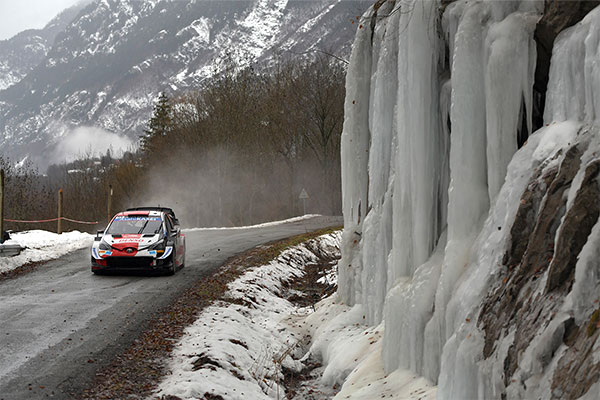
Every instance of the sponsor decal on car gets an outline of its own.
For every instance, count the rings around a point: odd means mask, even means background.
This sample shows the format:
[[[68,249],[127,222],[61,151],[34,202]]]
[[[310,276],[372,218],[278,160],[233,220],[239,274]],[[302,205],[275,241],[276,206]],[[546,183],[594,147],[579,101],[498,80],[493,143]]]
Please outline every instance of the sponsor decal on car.
[[[153,217],[147,216],[118,216],[114,218],[114,221],[162,221],[161,217],[159,216],[151,216]]]
[[[171,253],[172,251],[172,247],[167,247],[164,253],[161,257],[158,258],[160,259],[164,259],[168,257]]]
[[[112,240],[115,243],[140,243],[144,241],[144,239],[140,238],[117,238]]]

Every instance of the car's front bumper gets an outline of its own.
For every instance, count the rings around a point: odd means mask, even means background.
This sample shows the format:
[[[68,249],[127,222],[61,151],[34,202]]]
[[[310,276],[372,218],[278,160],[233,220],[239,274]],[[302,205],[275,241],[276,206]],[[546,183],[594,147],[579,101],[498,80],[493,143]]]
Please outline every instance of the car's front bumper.
[[[109,256],[101,259],[91,258],[91,270],[94,271],[149,271],[147,272],[154,271],[169,270],[173,265],[173,257],[162,259],[151,257],[129,257]]]

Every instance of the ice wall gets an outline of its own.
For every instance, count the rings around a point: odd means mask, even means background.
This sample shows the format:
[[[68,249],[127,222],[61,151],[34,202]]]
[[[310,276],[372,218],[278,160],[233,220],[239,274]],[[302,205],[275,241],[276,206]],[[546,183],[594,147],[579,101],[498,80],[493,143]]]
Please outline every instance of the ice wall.
[[[481,371],[484,334],[475,324],[482,301],[496,280],[522,194],[531,182],[532,171],[570,145],[582,123],[598,123],[600,108],[599,10],[595,10],[581,23],[559,36],[553,55],[545,119],[547,123],[576,120],[538,131],[517,154],[517,136],[531,135],[532,93],[536,55],[533,33],[544,8],[544,1],[455,1],[445,8],[436,0],[388,1],[378,4],[361,19],[347,77],[346,117],[342,144],[343,182],[345,226],[338,293],[342,301],[351,305],[362,303],[367,323],[376,325],[384,318],[386,327],[382,357],[387,371],[405,367],[439,384],[441,398],[497,397],[507,386],[501,379],[501,354],[495,362],[487,361],[485,374]]]
[[[600,27],[598,22],[600,18],[600,10],[597,8],[592,11],[578,24],[558,36],[554,46],[550,72],[550,79],[544,116],[545,123],[550,123],[554,121],[563,121],[568,119],[592,122],[600,126],[600,63],[598,59],[600,51]]]

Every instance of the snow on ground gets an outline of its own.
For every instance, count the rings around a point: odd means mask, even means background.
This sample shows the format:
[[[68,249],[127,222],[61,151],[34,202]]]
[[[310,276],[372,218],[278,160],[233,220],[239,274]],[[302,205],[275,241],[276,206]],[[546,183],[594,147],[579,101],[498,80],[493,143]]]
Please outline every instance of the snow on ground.
[[[380,356],[384,326],[366,327],[362,306],[350,307],[338,301],[336,294],[324,299],[313,308],[298,308],[285,299],[284,283],[303,275],[305,266],[317,259],[305,244],[285,250],[276,260],[266,265],[250,270],[229,285],[226,295],[227,301],[221,301],[205,309],[193,325],[189,327],[171,355],[168,367],[169,371],[156,392],[157,396],[173,395],[186,399],[221,396],[225,399],[285,399],[284,372],[306,373],[306,368],[315,361],[324,364],[311,373],[309,380],[300,383],[293,398],[297,400],[329,398],[344,399],[363,399],[384,398],[435,400],[437,388],[425,379],[405,370],[399,370],[389,375],[385,374]],[[339,252],[340,232],[321,236],[317,240],[319,247],[330,253]]]
[[[0,257],[0,273],[4,273],[29,263],[45,261],[58,258],[70,252],[86,247],[91,246],[93,239],[93,235],[77,231],[67,232],[60,235],[52,232],[40,230],[32,230],[10,234],[12,239],[4,243],[9,244],[18,244],[25,248],[17,257]]]
[[[285,390],[282,385],[283,378],[282,367],[299,373],[305,366],[298,360],[302,355],[302,345],[305,338],[303,329],[293,329],[288,323],[290,314],[309,312],[297,308],[283,297],[285,283],[303,275],[305,265],[317,262],[317,257],[304,243],[286,250],[276,259],[266,265],[249,270],[236,280],[229,284],[226,295],[227,301],[220,301],[205,309],[193,325],[187,328],[182,338],[176,346],[168,366],[169,372],[158,388],[156,395],[174,395],[184,399],[203,398],[205,394],[231,399],[257,399],[285,398]],[[340,232],[321,236],[315,242],[323,252],[331,254],[339,253]]]
[[[306,220],[321,216],[320,214],[307,214],[305,215],[291,218],[284,220],[269,222],[264,223],[250,226],[232,227],[220,227],[198,228],[193,228],[183,229],[184,232],[191,232],[207,230],[231,230],[244,229],[259,228],[275,226]]]
[[[381,398],[427,400],[436,399],[437,388],[429,381],[405,369],[399,369],[390,374],[385,373],[381,355],[384,330],[384,324],[372,327],[365,326],[364,308],[360,305],[350,307],[340,302],[335,294],[317,304],[316,311],[300,322],[310,333],[313,338],[309,353],[324,364],[321,382],[322,386],[342,387],[334,399],[368,400]]]

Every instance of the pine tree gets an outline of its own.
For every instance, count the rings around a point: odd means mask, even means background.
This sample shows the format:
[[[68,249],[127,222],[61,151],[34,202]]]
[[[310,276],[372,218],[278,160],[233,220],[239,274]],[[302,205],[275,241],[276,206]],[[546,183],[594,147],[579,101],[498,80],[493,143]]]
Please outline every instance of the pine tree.
[[[147,156],[152,156],[157,154],[160,150],[163,140],[173,128],[172,106],[168,97],[164,92],[161,92],[157,103],[153,109],[153,114],[148,124],[148,128],[144,130],[145,135],[141,137],[141,151]]]

